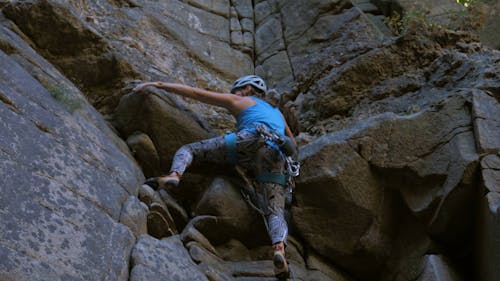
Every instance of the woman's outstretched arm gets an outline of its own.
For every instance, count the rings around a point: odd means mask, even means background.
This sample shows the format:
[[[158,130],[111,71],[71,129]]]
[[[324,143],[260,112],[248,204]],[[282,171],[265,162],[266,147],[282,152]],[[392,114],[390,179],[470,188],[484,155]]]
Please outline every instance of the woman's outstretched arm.
[[[205,103],[225,108],[229,110],[232,114],[236,115],[249,105],[253,104],[252,100],[245,97],[227,93],[220,93],[193,87],[182,84],[162,82],[146,82],[138,85],[133,89],[134,92],[138,92],[149,86],[151,86],[189,98]]]
[[[132,90],[135,92],[140,91],[149,86],[152,86],[161,89],[186,97],[197,100],[201,102],[227,108],[231,106],[235,99],[235,96],[228,94],[215,92],[193,87],[181,84],[174,83],[160,82],[146,82],[138,85]]]

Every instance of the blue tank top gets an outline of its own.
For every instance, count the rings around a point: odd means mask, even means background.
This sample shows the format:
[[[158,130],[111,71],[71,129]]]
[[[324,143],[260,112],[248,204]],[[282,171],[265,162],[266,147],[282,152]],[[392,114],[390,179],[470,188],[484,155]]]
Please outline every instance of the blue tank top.
[[[236,119],[237,121],[237,130],[240,131],[245,130],[255,132],[255,126],[261,124],[265,124],[268,128],[272,129],[281,134],[285,135],[285,123],[283,119],[282,115],[278,108],[274,107],[265,101],[255,97],[249,97],[256,101],[256,104],[247,108],[237,115]]]

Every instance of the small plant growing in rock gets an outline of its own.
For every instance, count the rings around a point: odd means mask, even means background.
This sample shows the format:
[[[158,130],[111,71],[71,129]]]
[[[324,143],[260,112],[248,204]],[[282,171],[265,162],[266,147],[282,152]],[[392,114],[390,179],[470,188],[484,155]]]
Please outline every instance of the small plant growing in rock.
[[[415,20],[424,22],[429,29],[434,30],[443,28],[443,26],[432,19],[429,15],[429,11],[419,10],[413,10],[406,12],[402,20],[402,23],[403,33],[407,31],[412,21],[416,21]]]
[[[467,8],[471,7],[478,1],[476,0],[456,0],[457,3],[462,5]]]
[[[456,18],[461,20],[459,28],[461,30],[478,30],[484,26],[486,19],[486,14],[488,14],[487,8],[484,4],[476,2],[478,0],[456,0],[456,2],[464,6],[466,10],[460,13],[456,13]]]
[[[403,17],[398,13],[394,11],[390,17],[386,21],[386,23],[391,30],[394,35],[401,35],[407,32],[411,22],[415,21],[424,22],[426,26],[432,29],[441,27],[440,25],[432,21],[428,15],[428,11],[426,11],[419,9],[415,9],[404,12]]]
[[[49,85],[48,89],[50,93],[53,98],[61,103],[71,114],[82,107],[82,101],[78,98],[70,94],[70,89],[64,85],[62,84],[56,84],[54,85]]]
[[[386,24],[389,28],[392,34],[397,35],[399,35],[401,32],[402,23],[401,16],[398,12],[394,11],[391,16],[386,18],[385,21]]]
[[[416,21],[423,22],[430,30],[443,29],[459,30],[466,31],[477,30],[481,28],[485,21],[485,16],[486,12],[484,6],[476,0],[454,0],[466,9],[460,10],[449,10],[439,14],[431,15],[431,10],[428,9],[420,5],[414,5],[412,8],[402,12],[402,15],[396,11],[392,11],[391,15],[386,20],[386,24],[394,35],[398,36],[406,33],[411,22]],[[449,20],[444,20],[441,18],[446,18]]]

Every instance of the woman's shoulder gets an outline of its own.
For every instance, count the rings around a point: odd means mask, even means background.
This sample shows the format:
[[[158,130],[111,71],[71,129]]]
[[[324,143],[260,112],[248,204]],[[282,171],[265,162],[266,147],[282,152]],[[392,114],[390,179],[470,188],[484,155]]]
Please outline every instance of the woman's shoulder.
[[[274,105],[269,102],[269,101],[264,98],[262,98],[255,96],[248,96],[251,98],[258,104],[268,106],[275,107]]]
[[[247,96],[250,98],[255,101],[260,102],[262,101],[262,99],[256,96]]]

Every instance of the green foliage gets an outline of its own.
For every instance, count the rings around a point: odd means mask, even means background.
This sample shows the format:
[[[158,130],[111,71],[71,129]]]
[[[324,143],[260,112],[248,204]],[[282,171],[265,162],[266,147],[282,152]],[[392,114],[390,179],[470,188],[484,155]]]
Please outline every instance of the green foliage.
[[[484,7],[476,0],[454,0],[459,4],[465,7],[466,9],[459,11],[456,10],[444,12],[438,15],[432,15],[431,11],[425,7],[416,5],[411,9],[404,11],[402,16],[397,11],[393,11],[390,17],[386,18],[386,23],[393,34],[397,36],[406,33],[411,22],[418,21],[424,23],[428,28],[433,30],[445,28],[455,30],[466,30],[470,31],[479,29],[484,23]],[[438,18],[444,18],[442,17],[449,19],[444,21]]]
[[[402,28],[402,22],[401,15],[397,12],[393,12],[393,13],[389,18],[388,16],[385,20],[386,25],[388,26],[392,33],[392,34],[397,35],[401,34]]]
[[[394,35],[401,35],[407,32],[409,26],[412,21],[417,21],[424,22],[428,27],[432,29],[441,27],[440,25],[432,21],[428,15],[426,11],[415,9],[417,10],[411,10],[404,13],[402,17],[398,12],[393,12],[392,16],[386,19],[386,23]]]
[[[478,30],[483,27],[486,21],[487,14],[489,13],[487,6],[482,3],[477,2],[477,0],[455,0],[460,4],[466,7],[466,11],[455,15],[462,20],[460,28],[462,30]]]
[[[48,89],[50,93],[53,98],[61,103],[71,114],[82,107],[82,101],[78,98],[71,95],[70,89],[68,89],[65,85],[61,84],[57,84],[53,85],[49,85]]]
[[[457,3],[462,5],[467,8],[469,8],[473,6],[477,1],[478,0],[456,0]]]
[[[430,17],[428,16],[428,12],[425,12],[421,10],[411,10],[407,12],[403,15],[402,22],[402,28],[401,33],[405,33],[408,29],[409,25],[410,26],[411,22],[417,20],[425,23],[428,27],[432,29],[441,27],[440,25],[432,21]]]

